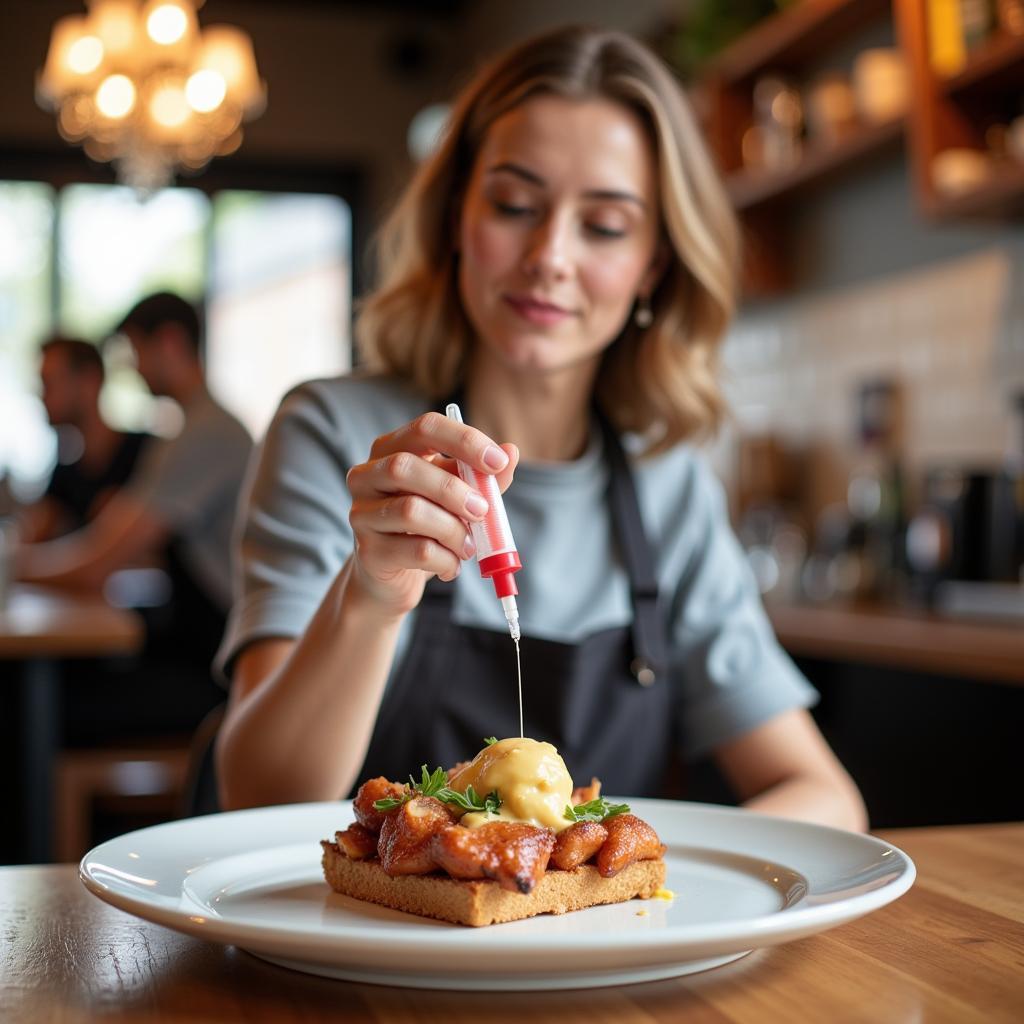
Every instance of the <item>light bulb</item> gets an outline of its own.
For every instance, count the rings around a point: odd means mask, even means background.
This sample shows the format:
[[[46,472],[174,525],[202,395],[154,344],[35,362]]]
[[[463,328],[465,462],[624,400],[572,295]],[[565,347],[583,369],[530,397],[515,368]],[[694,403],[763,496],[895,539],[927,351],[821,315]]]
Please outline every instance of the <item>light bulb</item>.
[[[76,74],[85,75],[97,70],[103,58],[103,46],[99,38],[93,35],[85,35],[76,40],[68,49],[66,58],[68,67]]]
[[[45,64],[38,82],[39,100],[45,105],[59,106],[59,101],[69,94],[79,92],[93,83],[84,80],[98,67],[98,63],[87,71],[82,69],[88,68],[95,58],[95,44],[87,42],[83,48],[76,48],[77,44],[95,36],[85,16],[71,15],[59,19],[53,27]]]
[[[154,8],[147,18],[146,26],[148,34],[153,41],[162,45],[172,45],[183,37],[188,27],[188,18],[180,6],[170,3],[166,3]]]
[[[135,102],[135,88],[131,80],[123,74],[115,74],[107,77],[100,85],[96,94],[96,104],[101,113],[109,119],[119,119],[124,117],[133,109]]]
[[[265,100],[265,88],[259,78],[254,58],[251,40],[247,34],[231,25],[210,25],[203,30],[200,43],[200,54],[196,65],[200,68],[218,71],[225,81],[227,98],[251,116],[261,108]]]
[[[105,51],[110,54],[123,55],[130,51],[136,39],[136,12],[134,0],[94,0],[90,5],[90,24],[103,43]]]
[[[154,91],[149,102],[149,111],[154,120],[163,126],[170,128],[179,126],[187,120],[190,114],[184,91],[179,85],[162,85]]]
[[[224,100],[226,93],[226,83],[224,77],[218,71],[211,69],[202,69],[191,75],[187,81],[185,91],[188,102],[193,109],[200,113],[209,113],[216,109]]]

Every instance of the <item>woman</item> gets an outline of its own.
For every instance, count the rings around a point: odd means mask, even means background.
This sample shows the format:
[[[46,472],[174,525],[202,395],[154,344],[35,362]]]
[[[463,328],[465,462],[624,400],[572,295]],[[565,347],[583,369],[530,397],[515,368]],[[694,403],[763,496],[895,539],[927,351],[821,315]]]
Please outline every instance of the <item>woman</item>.
[[[713,376],[714,355],[733,309],[737,228],[680,89],[665,68],[641,45],[620,33],[570,28],[530,40],[485,69],[460,96],[439,152],[422,167],[382,233],[381,283],[360,316],[359,339],[375,374],[309,383],[284,399],[255,472],[242,542],[243,590],[220,655],[233,674],[231,701],[217,750],[222,802],[227,807],[341,797],[371,774],[402,778],[422,763],[447,764],[474,754],[485,736],[518,732],[514,653],[499,603],[475,570],[468,522],[483,517],[487,504],[453,472],[453,457],[498,478],[525,568],[519,573],[526,735],[555,742],[577,780],[601,776],[609,793],[658,794],[673,759],[711,752],[748,808],[854,828],[866,825],[860,795],[805,711],[815,694],[774,642],[740,549],[729,531],[718,485],[686,441],[718,424],[723,403]],[[454,424],[438,411],[457,394],[470,427]]]

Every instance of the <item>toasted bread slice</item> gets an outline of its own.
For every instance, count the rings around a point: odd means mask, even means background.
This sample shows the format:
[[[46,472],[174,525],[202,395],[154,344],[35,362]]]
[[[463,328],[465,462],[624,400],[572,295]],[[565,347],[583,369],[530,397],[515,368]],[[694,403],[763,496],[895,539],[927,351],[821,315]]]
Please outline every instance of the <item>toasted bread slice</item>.
[[[560,914],[596,905],[623,902],[633,898],[651,898],[665,883],[665,864],[662,859],[634,862],[611,878],[603,878],[592,864],[585,864],[570,871],[548,870],[530,893],[526,895],[502,889],[494,880],[465,881],[438,874],[389,877],[376,859],[352,860],[333,842],[322,841],[324,875],[332,889],[341,894],[387,907],[458,924],[480,926],[522,919],[545,913]]]

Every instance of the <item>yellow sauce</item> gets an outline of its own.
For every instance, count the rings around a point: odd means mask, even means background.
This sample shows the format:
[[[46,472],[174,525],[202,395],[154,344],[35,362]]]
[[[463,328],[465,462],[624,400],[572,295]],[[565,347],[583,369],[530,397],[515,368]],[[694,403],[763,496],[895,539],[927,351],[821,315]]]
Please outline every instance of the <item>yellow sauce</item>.
[[[676,894],[671,890],[663,888],[659,888],[654,894],[653,898],[666,901],[671,901],[676,898]]]
[[[573,783],[564,762],[552,744],[518,737],[501,740],[485,748],[468,764],[450,775],[449,787],[463,792],[470,784],[479,796],[484,797],[496,789],[503,802],[498,813],[468,812],[461,819],[461,823],[470,829],[495,820],[522,822],[560,832],[572,824],[564,816],[566,805],[571,803]]]

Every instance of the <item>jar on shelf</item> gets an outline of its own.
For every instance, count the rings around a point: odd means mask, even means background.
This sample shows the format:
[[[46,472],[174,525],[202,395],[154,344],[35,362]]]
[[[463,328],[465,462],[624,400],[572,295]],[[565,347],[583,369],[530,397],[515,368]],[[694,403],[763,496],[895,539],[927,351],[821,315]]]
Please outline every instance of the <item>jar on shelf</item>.
[[[873,48],[862,51],[855,59],[853,66],[853,86],[860,115],[868,122],[879,124],[904,116],[909,106],[909,79],[906,60],[898,50],[891,48]]]
[[[808,134],[814,140],[827,145],[837,142],[857,126],[858,114],[856,98],[849,78],[841,72],[831,71],[816,78],[807,91],[805,104]]]
[[[753,96],[755,127],[759,131],[760,161],[766,170],[783,170],[798,163],[802,154],[802,136],[804,120],[803,106],[799,91],[793,83],[779,75],[767,75],[758,79],[754,85]]]

